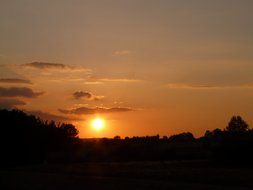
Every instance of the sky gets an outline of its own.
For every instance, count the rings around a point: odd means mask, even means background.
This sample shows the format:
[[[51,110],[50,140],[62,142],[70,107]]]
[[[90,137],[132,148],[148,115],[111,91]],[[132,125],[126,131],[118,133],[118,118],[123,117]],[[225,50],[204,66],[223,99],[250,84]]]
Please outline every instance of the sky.
[[[205,131],[217,128],[225,128],[228,121],[233,115],[241,115],[249,124],[253,125],[253,13],[253,0],[245,0],[120,0],[1,0],[0,5],[0,108],[17,108],[46,119],[74,123],[78,128],[80,137],[113,137],[117,135],[124,136],[170,135],[188,131],[197,136],[203,135]],[[95,131],[90,125],[91,121],[97,117],[103,118],[106,126],[100,131]]]

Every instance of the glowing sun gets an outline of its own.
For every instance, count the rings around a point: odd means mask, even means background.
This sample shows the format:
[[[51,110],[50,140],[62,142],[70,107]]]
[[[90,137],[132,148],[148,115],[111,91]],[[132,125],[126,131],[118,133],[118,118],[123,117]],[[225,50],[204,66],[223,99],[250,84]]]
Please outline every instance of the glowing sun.
[[[96,118],[92,120],[91,123],[92,128],[97,131],[101,131],[104,127],[105,126],[105,122],[104,119],[100,118]]]

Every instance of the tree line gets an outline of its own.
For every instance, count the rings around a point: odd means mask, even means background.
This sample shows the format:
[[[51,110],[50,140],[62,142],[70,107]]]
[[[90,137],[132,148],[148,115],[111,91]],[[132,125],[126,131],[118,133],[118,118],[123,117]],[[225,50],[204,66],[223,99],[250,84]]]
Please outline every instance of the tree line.
[[[108,161],[143,161],[182,160],[203,159],[216,160],[228,162],[233,161],[250,161],[253,157],[253,131],[245,121],[239,116],[233,116],[224,129],[207,130],[203,137],[195,138],[192,133],[186,132],[174,135],[160,137],[160,135],[139,137],[138,136],[121,138],[119,135],[113,138],[91,139],[80,139],[78,136],[78,131],[74,125],[65,123],[56,123],[53,121],[45,121],[33,115],[29,115],[19,110],[0,110],[0,119],[1,123],[0,132],[1,164],[12,163],[20,164],[33,163],[61,162]]]

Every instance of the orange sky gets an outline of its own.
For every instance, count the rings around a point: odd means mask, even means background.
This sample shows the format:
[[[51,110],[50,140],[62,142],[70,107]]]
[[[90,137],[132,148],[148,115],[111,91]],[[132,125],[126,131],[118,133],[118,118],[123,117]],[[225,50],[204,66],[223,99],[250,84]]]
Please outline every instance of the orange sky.
[[[253,1],[249,0],[221,0],[217,1],[209,0],[178,0],[131,0],[127,1],[119,0],[97,0],[52,1],[14,0],[0,2],[0,108],[19,108],[47,119],[63,120],[76,124],[80,132],[80,137],[112,137],[116,135],[124,136],[165,135],[189,131],[198,136],[203,134],[207,129],[224,128],[232,115],[237,114],[241,115],[249,124],[253,124],[253,36],[252,13]],[[98,115],[105,119],[106,125],[104,129],[96,132],[90,127],[90,121]]]

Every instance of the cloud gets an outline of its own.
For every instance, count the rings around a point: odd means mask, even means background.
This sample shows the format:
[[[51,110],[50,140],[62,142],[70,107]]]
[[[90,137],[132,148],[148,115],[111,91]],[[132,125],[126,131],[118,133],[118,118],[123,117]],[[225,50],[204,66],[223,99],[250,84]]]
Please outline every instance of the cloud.
[[[3,83],[18,83],[27,84],[31,84],[33,83],[29,80],[16,78],[0,78],[0,82]]]
[[[0,87],[0,97],[20,97],[31,98],[35,98],[43,94],[43,92],[35,92],[31,89],[26,87],[14,87],[8,88]]]
[[[99,81],[88,81],[84,82],[84,84],[91,85],[96,85],[103,84],[103,82]]]
[[[73,109],[69,110],[63,109],[58,109],[61,113],[68,114],[75,114],[79,115],[83,114],[86,115],[100,113],[108,113],[125,112],[132,111],[134,110],[130,108],[118,107],[109,108],[101,107],[90,108],[86,107],[81,107]]]
[[[105,82],[140,82],[140,80],[133,79],[119,78],[117,79],[116,77],[115,79],[111,78],[112,79],[108,78],[102,78],[104,79],[100,79],[100,81]]]
[[[41,62],[32,62],[30,63],[25,64],[23,65],[39,69],[43,69],[58,68],[63,69],[69,67],[69,66],[63,64],[57,63]]]
[[[59,115],[53,114],[48,112],[44,112],[39,110],[32,110],[28,111],[25,111],[28,113],[39,117],[44,120],[50,121],[53,120],[57,122],[68,121],[72,120],[71,118]]]
[[[170,83],[165,85],[167,86],[166,87],[174,89],[206,89],[215,88],[216,86],[207,85],[199,84],[195,84],[179,83]]]
[[[170,84],[166,84],[166,87],[173,89],[190,89],[194,90],[194,89],[198,90],[213,89],[218,89],[235,88],[253,88],[253,84],[243,84],[227,85],[216,85],[200,84],[195,84],[179,83],[168,83]]]
[[[104,96],[97,96],[92,94],[92,93],[85,91],[77,91],[73,93],[73,95],[75,99],[79,99],[84,98],[88,100],[100,100],[104,98]]]
[[[143,80],[134,79],[120,78],[101,78],[103,79],[98,79],[99,81],[104,82],[120,82],[129,83],[140,82]]]
[[[144,82],[144,80],[137,79],[121,78],[91,78],[93,77],[86,79],[86,81],[84,83],[88,85],[97,85],[107,83],[135,83]]]
[[[131,54],[131,51],[127,50],[117,50],[119,51],[114,51],[113,54],[113,56],[123,56]]]
[[[80,65],[70,65],[57,63],[39,62],[33,62],[31,63],[24,64],[18,65],[14,65],[12,66],[13,70],[21,76],[26,76],[33,79],[34,81],[37,80],[41,80],[48,81],[52,80],[55,82],[73,82],[71,81],[77,82],[81,82],[81,81],[86,79],[91,75],[92,71],[92,70],[87,68]],[[18,78],[20,77],[15,77]]]
[[[244,88],[251,88],[253,85],[253,77],[252,73],[253,69],[253,65],[251,63],[247,63],[243,62],[241,63],[230,61],[228,62],[218,62],[194,63],[184,64],[171,67],[171,69],[167,71],[168,73],[165,80],[169,81],[167,85],[165,85],[169,88],[180,89],[197,89],[201,90],[214,89],[220,89],[237,88],[235,89]]]
[[[71,65],[64,64],[60,63],[40,62],[32,62],[30,63],[23,64],[20,66],[25,66],[27,68],[33,68],[43,70],[47,70],[45,71],[52,70],[57,70],[59,72],[67,73],[71,72],[71,73],[75,72],[75,73],[79,72],[83,73],[83,72],[87,73],[91,73],[91,69],[84,68],[83,66]],[[48,72],[47,73],[48,75]]]
[[[25,105],[27,104],[23,101],[17,99],[1,98],[0,101],[0,108],[3,109],[7,109],[16,108],[16,106],[20,106]]]

